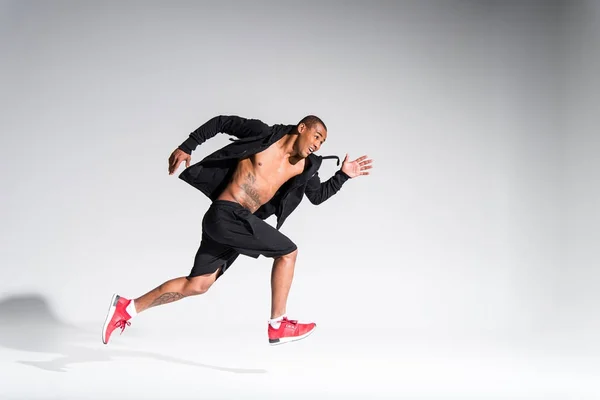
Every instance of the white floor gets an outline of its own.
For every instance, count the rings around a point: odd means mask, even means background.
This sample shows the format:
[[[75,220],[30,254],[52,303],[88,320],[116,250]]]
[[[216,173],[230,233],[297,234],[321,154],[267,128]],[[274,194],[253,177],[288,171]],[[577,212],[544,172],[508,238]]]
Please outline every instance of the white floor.
[[[351,332],[352,324],[348,321],[348,335],[341,336],[322,323],[314,334],[302,341],[272,347],[268,345],[263,324],[238,326],[232,325],[213,326],[201,332],[170,325],[160,327],[160,318],[139,319],[121,335],[116,334],[107,347],[100,342],[100,323],[85,324],[76,328],[65,325],[42,311],[34,315],[3,314],[0,319],[0,399],[298,399],[307,397],[319,399],[600,399],[600,348],[593,346],[593,338],[578,337],[565,342],[565,334],[546,335],[528,339],[445,337],[441,334],[413,336],[393,334],[378,334],[376,329]]]

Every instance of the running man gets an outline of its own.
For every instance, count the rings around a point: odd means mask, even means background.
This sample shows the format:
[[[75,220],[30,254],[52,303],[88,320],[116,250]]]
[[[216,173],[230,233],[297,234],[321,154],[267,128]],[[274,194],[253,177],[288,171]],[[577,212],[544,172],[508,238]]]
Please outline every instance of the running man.
[[[184,161],[186,168],[179,177],[208,196],[212,202],[203,219],[201,242],[189,275],[171,279],[138,298],[130,299],[113,294],[102,332],[103,343],[107,344],[113,331],[118,328],[123,331],[133,317],[149,308],[205,293],[212,285],[232,264],[240,254],[255,258],[261,255],[273,259],[271,278],[271,312],[267,330],[269,343],[274,345],[304,338],[315,330],[316,323],[302,323],[287,318],[286,305],[293,277],[298,250],[296,245],[279,230],[285,220],[300,203],[304,195],[314,204],[320,204],[339,191],[348,179],[369,174],[373,161],[364,156],[349,162],[347,153],[340,169],[327,181],[321,182],[318,173],[323,159],[334,158],[341,162],[337,156],[322,157],[315,154],[327,139],[327,128],[320,118],[309,114],[296,125],[280,124],[269,126],[257,119],[248,119],[237,116],[218,116],[211,119],[194,131],[171,155],[168,161],[168,171],[171,176]],[[190,167],[191,154],[198,146],[218,133],[227,133],[237,139]],[[275,228],[263,220],[272,215],[277,216],[277,224]]]

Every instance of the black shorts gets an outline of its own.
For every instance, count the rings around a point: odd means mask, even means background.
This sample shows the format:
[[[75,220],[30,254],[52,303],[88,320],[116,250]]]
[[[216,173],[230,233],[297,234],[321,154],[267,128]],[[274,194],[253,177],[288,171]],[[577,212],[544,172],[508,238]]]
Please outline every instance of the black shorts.
[[[297,246],[286,236],[239,204],[234,202],[219,200],[215,200],[208,209],[202,221],[202,236],[201,243],[196,255],[193,267],[188,277],[214,273],[218,268],[222,266],[221,274],[226,271],[240,254],[256,258],[262,255],[266,257],[276,258],[290,253],[296,250]]]

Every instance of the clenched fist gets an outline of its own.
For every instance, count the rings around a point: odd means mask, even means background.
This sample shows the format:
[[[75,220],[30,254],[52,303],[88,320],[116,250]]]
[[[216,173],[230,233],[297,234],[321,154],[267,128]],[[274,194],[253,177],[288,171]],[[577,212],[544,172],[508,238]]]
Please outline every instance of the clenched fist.
[[[179,149],[175,149],[169,158],[168,162],[169,166],[168,171],[169,169],[169,175],[172,175],[177,169],[181,163],[181,162],[185,161],[187,169],[190,165],[191,157],[192,156]]]

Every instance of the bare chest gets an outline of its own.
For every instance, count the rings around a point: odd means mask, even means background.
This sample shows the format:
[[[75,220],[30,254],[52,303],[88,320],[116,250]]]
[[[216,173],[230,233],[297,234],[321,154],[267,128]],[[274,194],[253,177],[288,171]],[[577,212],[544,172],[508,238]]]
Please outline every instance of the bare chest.
[[[282,184],[291,178],[302,173],[306,162],[302,159],[294,164],[290,163],[290,159],[282,154],[277,149],[269,148],[262,152],[254,155],[253,162],[255,173],[266,181],[273,185],[278,186]]]
[[[293,177],[301,174],[304,170],[306,160],[302,159],[295,163],[290,162],[289,157],[285,155],[282,151],[274,146],[259,153],[255,154],[248,158],[240,160],[230,183],[220,198],[236,201],[253,211],[253,212],[272,198],[280,187],[287,181]]]

